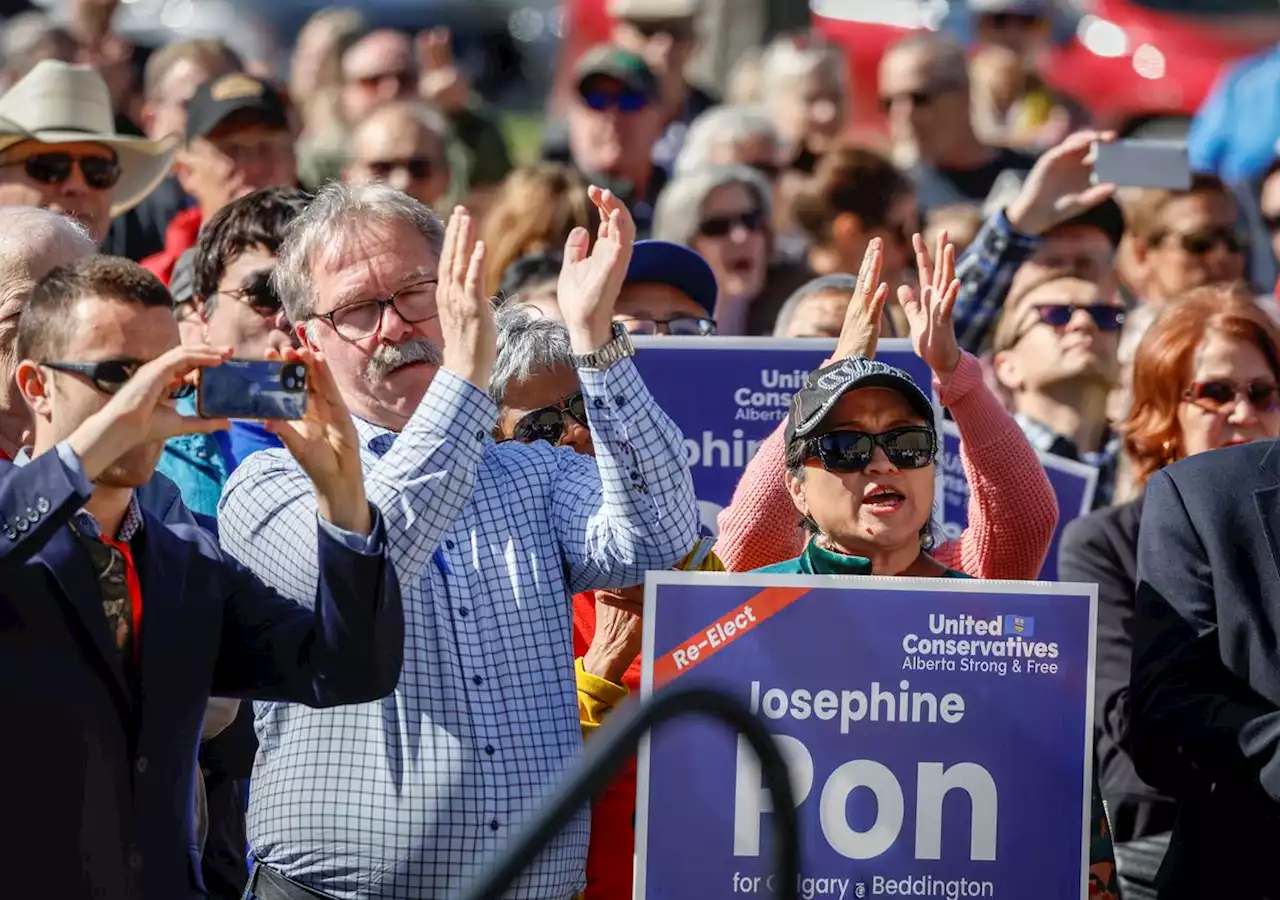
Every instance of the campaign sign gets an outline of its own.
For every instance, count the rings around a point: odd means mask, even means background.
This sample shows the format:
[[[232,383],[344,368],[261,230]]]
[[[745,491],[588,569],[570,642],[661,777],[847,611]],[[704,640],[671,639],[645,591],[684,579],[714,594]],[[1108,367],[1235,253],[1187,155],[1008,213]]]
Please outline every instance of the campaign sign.
[[[651,394],[682,431],[705,534],[717,535],[716,516],[729,502],[742,473],[758,447],[787,417],[793,393],[800,389],[807,374],[816,369],[834,352],[836,341],[823,339],[779,339],[764,337],[632,337],[637,350],[635,362]],[[934,397],[931,370],[912,350],[908,339],[881,339],[875,358],[908,372],[927,396]]]
[[[1091,511],[1099,471],[1093,466],[1045,453],[1037,453],[1055,493],[1059,510],[1057,525],[1039,578],[1050,582],[1057,578],[1058,549],[1061,536],[1067,524]],[[944,540],[957,540],[968,524],[968,509],[970,490],[961,462],[959,432],[954,422],[944,422],[942,435],[943,441],[940,466],[943,472],[942,502]]]
[[[646,583],[642,691],[646,696],[672,682],[722,689],[763,717],[789,764],[801,830],[800,897],[842,900],[882,897],[988,897],[1012,900],[1087,900],[1091,810],[1095,585],[753,574],[650,573]],[[772,867],[771,802],[750,744],[714,720],[687,716],[658,726],[641,745],[638,776],[636,899],[768,897],[777,890]]]

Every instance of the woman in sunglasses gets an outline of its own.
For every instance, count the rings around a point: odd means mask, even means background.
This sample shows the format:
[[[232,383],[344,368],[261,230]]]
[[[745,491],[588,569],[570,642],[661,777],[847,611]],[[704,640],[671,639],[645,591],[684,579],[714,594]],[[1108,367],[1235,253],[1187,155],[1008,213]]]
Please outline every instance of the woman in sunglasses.
[[[1133,362],[1131,407],[1119,429],[1136,488],[1140,490],[1157,470],[1179,459],[1226,446],[1280,436],[1280,406],[1276,387],[1280,376],[1280,329],[1243,286],[1233,289],[1201,288],[1162,310],[1139,344]],[[1145,784],[1136,774],[1129,748],[1129,694],[1136,573],[1136,552],[1144,499],[1140,493],[1134,500],[1073,521],[1064,532],[1059,551],[1059,573],[1062,580],[1099,585],[1097,673],[1095,707],[1098,726],[1095,749],[1100,782],[1116,827],[1117,854],[1123,866],[1125,897],[1155,897],[1153,878],[1168,845],[1178,801]]]

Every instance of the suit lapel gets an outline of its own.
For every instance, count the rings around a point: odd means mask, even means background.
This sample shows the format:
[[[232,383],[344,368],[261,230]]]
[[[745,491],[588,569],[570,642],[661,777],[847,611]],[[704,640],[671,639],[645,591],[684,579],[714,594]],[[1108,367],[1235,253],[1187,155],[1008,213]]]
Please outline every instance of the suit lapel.
[[[33,559],[46,567],[59,586],[66,600],[75,611],[103,663],[127,704],[131,698],[117,647],[110,632],[102,601],[102,593],[88,553],[68,525],[58,529]]]
[[[1273,563],[1273,576],[1280,582],[1280,471],[1280,452],[1276,452],[1279,442],[1272,442],[1272,446],[1260,464],[1264,474],[1262,481],[1267,486],[1254,491],[1255,506],[1260,517]]]

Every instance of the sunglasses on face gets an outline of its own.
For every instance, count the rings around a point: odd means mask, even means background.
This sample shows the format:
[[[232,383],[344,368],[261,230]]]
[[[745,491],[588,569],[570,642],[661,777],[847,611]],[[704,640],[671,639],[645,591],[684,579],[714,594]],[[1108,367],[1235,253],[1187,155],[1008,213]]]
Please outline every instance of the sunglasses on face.
[[[673,42],[687,42],[693,40],[696,34],[693,24],[686,20],[673,20],[669,21],[636,21],[630,23],[633,28],[646,38],[650,39],[662,35],[669,36]]]
[[[937,451],[936,435],[932,429],[925,426],[907,426],[876,434],[857,431],[834,431],[808,439],[805,445],[805,459],[817,458],[827,471],[842,473],[862,472],[870,463],[877,447],[883,450],[891,464],[898,469],[917,469],[926,467],[934,461]]]
[[[567,429],[566,414],[585,428],[589,429],[585,399],[581,393],[576,393],[557,404],[538,409],[523,416],[515,424],[511,439],[521,443],[531,443],[542,440],[554,446],[558,444]]]
[[[1234,228],[1221,227],[1175,235],[1183,251],[1192,256],[1202,256],[1219,247],[1225,248],[1229,253],[1236,254],[1243,253],[1247,243]]]
[[[892,110],[895,104],[901,101],[913,108],[923,108],[928,106],[950,89],[950,86],[939,86],[934,88],[929,88],[884,95],[880,98],[880,105],[883,114],[888,115]]]
[[[1264,226],[1268,233],[1273,234],[1280,231],[1280,212],[1270,214],[1263,214],[1262,219]]]
[[[1070,323],[1078,309],[1086,312],[1100,331],[1109,332],[1119,331],[1125,320],[1124,310],[1120,307],[1102,304],[1078,306],[1071,304],[1044,304],[1034,307],[1040,321],[1056,328],[1064,327]]]
[[[597,112],[607,112],[615,109],[622,113],[635,113],[644,109],[648,104],[648,96],[642,92],[624,89],[620,91],[613,92],[600,89],[588,89],[581,92],[584,103],[591,109]]]
[[[624,325],[630,334],[639,335],[652,335],[663,334],[671,336],[707,336],[716,334],[716,325],[713,319],[701,317],[685,316],[677,316],[666,319],[657,319],[639,316],[618,316],[614,319]]]
[[[121,170],[119,163],[113,158],[92,155],[80,156],[59,152],[35,154],[22,160],[1,164],[5,167],[22,166],[27,176],[34,181],[50,185],[62,184],[71,178],[74,169],[78,166],[85,183],[91,188],[97,190],[108,190],[114,187],[120,178]]]
[[[376,180],[386,181],[396,170],[404,170],[412,179],[428,179],[436,170],[435,161],[429,157],[411,157],[403,159],[370,162],[365,165]]]
[[[91,363],[87,362],[42,362],[41,365],[52,370],[75,374],[86,379],[98,390],[107,394],[115,394],[131,379],[143,363],[132,359],[117,359]],[[169,398],[176,399],[188,396],[194,391],[193,385],[183,384],[169,391]]]
[[[1026,13],[999,12],[984,15],[981,20],[1000,30],[1004,30],[1012,27],[1027,29],[1040,26],[1043,20],[1034,14]]]
[[[265,271],[256,274],[240,288],[225,290],[219,292],[250,307],[255,312],[264,317],[273,317],[281,311],[283,305],[270,283],[270,271]]]
[[[1259,380],[1242,386],[1228,380],[1213,380],[1194,383],[1184,394],[1184,399],[1211,412],[1218,413],[1229,412],[1239,401],[1244,400],[1260,412],[1273,412],[1280,404],[1280,400],[1277,396],[1277,386],[1274,382]]]
[[[729,235],[736,226],[740,226],[746,230],[753,233],[760,231],[763,220],[763,213],[759,210],[751,210],[739,214],[715,216],[710,216],[702,220],[698,229],[700,234],[707,237],[723,237]]]

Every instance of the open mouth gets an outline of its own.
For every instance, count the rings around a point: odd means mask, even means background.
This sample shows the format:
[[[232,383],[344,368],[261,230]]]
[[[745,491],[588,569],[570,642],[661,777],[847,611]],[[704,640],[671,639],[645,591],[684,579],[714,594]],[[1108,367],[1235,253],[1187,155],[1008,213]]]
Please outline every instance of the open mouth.
[[[899,509],[905,501],[905,497],[902,493],[887,487],[876,487],[864,494],[862,505],[875,513],[890,513]]]
[[[739,275],[746,275],[751,273],[754,262],[750,259],[742,258],[744,259],[729,260],[726,267],[732,272]]]

